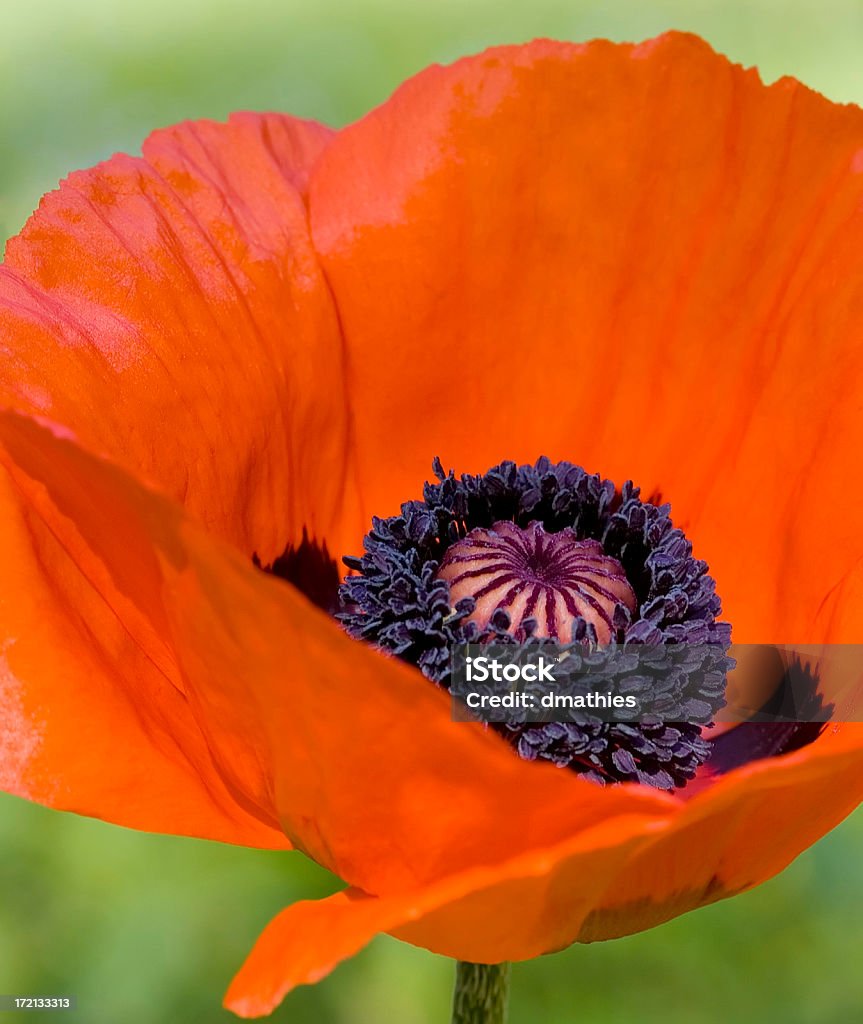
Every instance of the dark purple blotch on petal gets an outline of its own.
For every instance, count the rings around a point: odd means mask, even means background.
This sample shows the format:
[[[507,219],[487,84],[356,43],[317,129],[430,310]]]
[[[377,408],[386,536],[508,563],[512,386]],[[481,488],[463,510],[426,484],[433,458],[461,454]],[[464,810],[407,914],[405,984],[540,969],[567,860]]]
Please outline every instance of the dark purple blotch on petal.
[[[257,554],[253,554],[253,563],[265,571],[293,585],[317,606],[330,614],[334,614],[338,610],[340,577],[337,564],[328,551],[326,541],[318,541],[310,538],[304,526],[302,539],[299,545],[288,545],[285,550],[271,565],[263,566]]]
[[[759,716],[776,718],[780,721],[750,721],[741,723],[716,738],[706,766],[710,773],[720,775],[757,760],[793,752],[813,742],[825,730],[832,706],[825,703],[820,691],[817,670],[795,657],[787,668],[771,699],[760,709]]]

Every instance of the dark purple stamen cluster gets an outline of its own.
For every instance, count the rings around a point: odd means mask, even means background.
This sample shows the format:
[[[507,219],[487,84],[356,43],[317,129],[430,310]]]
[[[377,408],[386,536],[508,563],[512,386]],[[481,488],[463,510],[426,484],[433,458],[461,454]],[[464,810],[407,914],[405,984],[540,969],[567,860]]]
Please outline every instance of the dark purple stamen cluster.
[[[716,621],[721,605],[705,563],[692,557],[690,542],[670,520],[670,506],[644,502],[630,481],[621,488],[568,462],[555,464],[543,456],[533,466],[504,462],[479,476],[445,474],[438,459],[433,464],[438,483],[424,485],[424,500],[404,503],[399,516],[374,519],[361,556],[343,560],[357,574],[347,577],[341,587],[342,621],[349,632],[417,666],[430,679],[446,688],[450,680],[450,651],[456,645],[506,640],[510,617],[499,610],[484,629],[470,619],[476,602],[468,597],[451,605],[449,585],[437,576],[448,549],[473,530],[508,521],[523,529],[537,521],[548,534],[571,529],[579,539],[599,541],[605,554],[619,563],[637,599],[634,612],[621,603],[616,607],[610,641],[614,645],[685,644],[718,648],[724,658],[730,642],[730,625]],[[696,722],[609,723],[587,719],[577,722],[551,722],[499,728],[524,758],[549,760],[604,782],[640,781],[665,790],[686,784],[711,751]],[[580,643],[596,641],[594,626],[576,618],[572,636],[558,639]],[[724,699],[713,690],[704,696],[702,724],[708,723]]]

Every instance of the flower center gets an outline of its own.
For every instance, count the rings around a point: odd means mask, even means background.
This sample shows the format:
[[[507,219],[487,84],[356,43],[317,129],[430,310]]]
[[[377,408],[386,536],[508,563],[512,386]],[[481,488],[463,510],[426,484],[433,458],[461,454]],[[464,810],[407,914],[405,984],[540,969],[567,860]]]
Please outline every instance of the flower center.
[[[731,626],[718,620],[721,605],[705,563],[693,557],[690,541],[670,520],[670,506],[643,500],[630,481],[619,487],[570,463],[540,458],[533,466],[504,462],[479,476],[447,474],[436,459],[437,482],[424,486],[423,500],[403,503],[399,516],[374,518],[361,555],[343,559],[351,571],[340,587],[341,620],[348,632],[416,666],[433,684],[450,688],[453,649],[469,643],[580,644],[591,657],[595,643],[634,654],[665,644],[686,645],[697,693],[670,676],[667,682],[688,695],[683,721],[647,718],[639,722],[601,721],[590,716],[567,722],[493,724],[522,758],[548,761],[601,782],[637,781],[667,790],[687,784],[712,750],[701,731],[724,703]]]
[[[619,561],[606,555],[600,542],[594,539],[579,539],[572,528],[550,534],[536,521],[523,528],[510,521],[499,521],[489,528],[475,528],[446,551],[436,578],[448,582],[451,606],[466,598],[474,600],[474,609],[466,618],[484,631],[499,608],[510,616],[509,632],[515,636],[528,631],[534,636],[554,638],[566,643],[571,642],[574,627],[580,618],[593,627],[597,643],[607,644],[613,635],[615,610],[622,605],[631,615],[636,609],[636,598]],[[523,627],[532,619],[533,625],[527,631]]]

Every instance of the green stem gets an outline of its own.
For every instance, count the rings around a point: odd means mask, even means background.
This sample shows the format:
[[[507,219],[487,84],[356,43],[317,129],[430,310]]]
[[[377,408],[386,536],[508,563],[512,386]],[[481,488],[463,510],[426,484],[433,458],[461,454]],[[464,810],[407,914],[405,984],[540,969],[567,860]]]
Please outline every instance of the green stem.
[[[509,963],[491,965],[477,964],[459,961],[457,965],[453,1001],[452,1024],[505,1024],[506,1019],[511,967]]]

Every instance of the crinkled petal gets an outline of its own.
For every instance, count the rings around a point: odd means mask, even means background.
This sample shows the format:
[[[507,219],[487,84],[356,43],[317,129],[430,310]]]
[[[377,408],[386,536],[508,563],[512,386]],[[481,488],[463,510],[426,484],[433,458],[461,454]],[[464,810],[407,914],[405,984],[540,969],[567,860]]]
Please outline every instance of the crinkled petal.
[[[659,491],[710,566],[738,643],[859,641],[863,605],[843,606],[842,589],[863,555],[863,504],[842,500],[862,443],[863,277],[859,272],[859,240],[863,225],[863,110],[835,105],[790,79],[765,88],[756,72],[733,65],[695,37],[673,33],[637,46],[595,42],[580,46],[544,41],[489,51],[446,67],[432,67],[404,84],[388,102],[339,134],[316,166],[310,186],[311,231],[336,299],[346,339],[362,495],[367,509],[385,515],[418,491],[434,453],[458,472],[482,472],[501,459],[566,458],[620,482],[632,478],[649,494]]]
[[[180,501],[212,531],[268,562],[301,537],[303,526],[338,549],[338,525],[350,501],[346,489],[350,429],[338,321],[308,233],[305,190],[309,169],[333,135],[326,127],[284,116],[239,114],[226,123],[192,122],[154,133],[145,143],[141,159],[118,155],[91,170],[74,173],[46,198],[19,236],[9,242],[0,277],[0,402],[66,424],[81,442],[154,483]]]

